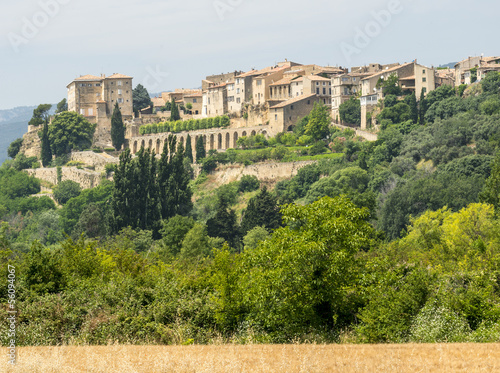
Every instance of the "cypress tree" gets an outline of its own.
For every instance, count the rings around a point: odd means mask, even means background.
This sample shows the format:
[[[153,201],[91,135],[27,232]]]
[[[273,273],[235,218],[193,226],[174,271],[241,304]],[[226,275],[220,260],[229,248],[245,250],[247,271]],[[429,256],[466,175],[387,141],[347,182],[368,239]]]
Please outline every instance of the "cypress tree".
[[[196,141],[195,149],[196,151],[196,162],[198,163],[203,159],[206,157],[206,153],[205,149],[203,136],[199,136],[197,140]]]
[[[181,118],[179,112],[179,110],[175,102],[174,98],[172,98],[171,103],[171,115],[170,120],[171,122],[180,120]]]
[[[415,125],[416,123],[417,125],[419,118],[419,113],[418,106],[415,93],[412,93],[409,98],[410,113],[411,119]]]
[[[185,153],[185,157],[189,159],[192,164],[193,162],[193,156],[192,151],[191,138],[189,134],[187,135]]]
[[[244,213],[241,225],[241,229],[243,236],[252,229],[257,226],[262,226],[269,230],[280,228],[282,219],[279,206],[277,202],[277,198],[272,194],[268,192],[265,186],[255,197],[251,198]]]
[[[125,127],[123,123],[122,116],[118,103],[116,101],[111,120],[111,134],[112,144],[118,152],[121,148],[125,141]]]
[[[116,233],[121,229],[128,226],[134,226],[133,217],[133,210],[135,207],[133,202],[136,197],[135,195],[134,178],[134,163],[133,165],[130,149],[126,149],[120,156],[120,162],[114,173],[114,185],[112,203],[114,218],[114,229]]]
[[[217,211],[215,216],[207,221],[207,232],[210,237],[220,237],[227,241],[231,247],[235,248],[239,245],[240,239],[239,228],[236,223],[236,214],[234,210],[228,208],[227,202],[223,199],[219,199],[217,207]]]
[[[43,166],[46,167],[51,163],[52,159],[52,153],[49,140],[48,133],[48,122],[46,119],[43,128],[42,136],[41,141],[41,158]]]
[[[418,123],[421,125],[425,124],[425,116],[427,109],[427,102],[425,98],[424,90],[422,88],[419,103],[419,119]]]

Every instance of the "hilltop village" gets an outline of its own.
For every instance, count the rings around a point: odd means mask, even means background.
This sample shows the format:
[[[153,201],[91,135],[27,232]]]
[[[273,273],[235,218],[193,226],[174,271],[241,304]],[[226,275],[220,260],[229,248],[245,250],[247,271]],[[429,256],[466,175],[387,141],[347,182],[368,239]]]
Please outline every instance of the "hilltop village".
[[[150,105],[134,112],[133,95],[133,77],[117,73],[107,76],[84,75],[76,78],[68,84],[67,110],[81,115],[96,126],[93,138],[93,147],[103,149],[111,147],[111,119],[115,103],[119,106],[126,130],[124,148],[128,147],[134,155],[143,147],[161,153],[171,131],[167,130],[146,132],[145,127],[169,121],[171,115],[170,104],[174,103],[179,106],[180,119],[184,124],[174,134],[182,144],[190,138],[192,150],[201,136],[206,152],[213,150],[222,151],[237,147],[238,138],[260,134],[268,137],[292,130],[299,120],[310,113],[315,103],[327,106],[333,123],[370,131],[374,140],[378,129],[377,115],[381,112],[385,89],[384,82],[397,85],[404,94],[413,93],[419,101],[430,92],[443,85],[454,87],[482,80],[489,71],[500,71],[500,57],[467,57],[452,68],[438,68],[421,65],[415,60],[408,63],[372,64],[347,68],[330,66],[306,65],[286,60],[258,70],[238,71],[205,77],[201,82],[201,89],[176,89],[151,98]],[[31,157],[40,155],[40,127],[28,125],[28,131],[24,136],[21,152]],[[352,100],[358,101],[361,111],[359,123],[349,123],[342,119],[341,106]],[[224,117],[227,123],[217,126],[188,126],[187,123]],[[102,168],[106,162],[117,162],[117,159],[99,160],[86,156],[83,162]],[[34,170],[34,174],[41,178],[47,178],[46,171]],[[74,155],[74,160],[81,161],[81,155]],[[85,182],[84,185],[92,186],[95,182]],[[49,180],[55,179],[52,172]]]

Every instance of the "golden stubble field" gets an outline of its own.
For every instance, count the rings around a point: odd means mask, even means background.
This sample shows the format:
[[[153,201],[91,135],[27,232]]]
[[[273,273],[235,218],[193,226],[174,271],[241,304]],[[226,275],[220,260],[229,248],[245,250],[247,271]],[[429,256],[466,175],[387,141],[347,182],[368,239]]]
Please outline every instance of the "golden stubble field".
[[[229,372],[233,373],[244,372],[375,372],[500,372],[500,344],[416,344],[394,345],[336,345],[293,344],[289,345],[252,345],[168,346],[127,346],[121,345],[99,346],[25,347],[18,350],[18,364],[14,367],[8,366],[5,357],[0,372],[98,372],[115,373],[154,372],[204,372],[208,373]]]

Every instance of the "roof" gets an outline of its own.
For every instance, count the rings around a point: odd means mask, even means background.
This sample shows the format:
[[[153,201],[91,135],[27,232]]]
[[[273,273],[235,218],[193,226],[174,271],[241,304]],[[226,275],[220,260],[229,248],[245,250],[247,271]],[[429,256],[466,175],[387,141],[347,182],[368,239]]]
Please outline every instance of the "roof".
[[[108,77],[106,78],[108,79],[132,79],[132,77],[122,74],[116,73]]]
[[[203,95],[201,91],[199,93],[187,94],[183,96],[185,97],[201,97]]]
[[[298,96],[294,98],[284,101],[278,104],[271,107],[269,108],[272,109],[283,108],[290,105],[303,100],[312,98],[317,96],[314,94],[310,94],[308,95],[304,95]]]
[[[403,77],[405,78],[401,78],[398,80],[414,80],[416,79],[415,75],[411,75],[413,76]]]
[[[305,76],[302,78],[306,78],[312,81],[331,81],[331,79],[330,78],[326,78],[316,75],[308,75],[310,76]]]
[[[369,79],[386,74],[387,73],[396,71],[402,68],[410,65],[414,63],[415,62],[409,62],[411,63],[406,63],[384,70],[381,71],[369,76],[362,79],[363,80]]]
[[[291,79],[293,78],[287,77],[270,84],[269,86],[287,85],[293,80]]]
[[[151,98],[152,103],[153,101],[154,106],[164,106],[165,104],[165,100],[160,97],[153,97],[155,98]]]
[[[88,75],[81,76],[77,78],[73,79],[76,81],[93,81],[97,80],[100,81],[104,79],[104,77],[99,77],[92,75],[88,74]]]

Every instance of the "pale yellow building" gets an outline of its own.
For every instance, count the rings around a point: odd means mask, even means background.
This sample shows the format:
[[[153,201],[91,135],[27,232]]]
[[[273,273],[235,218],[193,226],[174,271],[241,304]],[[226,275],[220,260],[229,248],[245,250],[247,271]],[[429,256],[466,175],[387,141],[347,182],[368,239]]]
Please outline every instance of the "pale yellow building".
[[[68,110],[76,112],[95,122],[98,114],[98,105],[101,110],[99,114],[104,115],[111,115],[115,104],[118,103],[123,116],[133,117],[132,77],[121,74],[114,74],[107,77],[104,75],[99,76],[89,75],[81,76],[75,79],[67,86],[68,92]],[[105,104],[103,108],[101,104]]]

